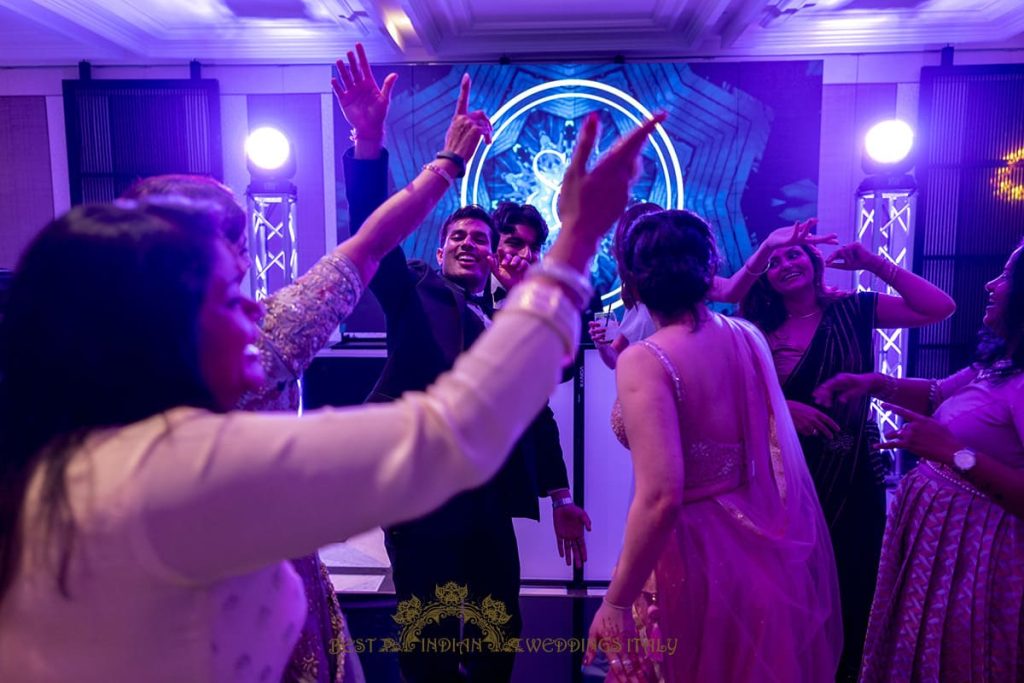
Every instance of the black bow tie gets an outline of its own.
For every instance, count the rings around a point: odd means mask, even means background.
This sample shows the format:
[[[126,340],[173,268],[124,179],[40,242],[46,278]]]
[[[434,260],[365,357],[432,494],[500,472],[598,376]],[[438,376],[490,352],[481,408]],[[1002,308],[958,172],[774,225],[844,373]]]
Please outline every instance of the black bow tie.
[[[472,304],[477,306],[481,309],[485,311],[490,307],[490,300],[484,295],[472,295],[467,293],[465,295],[465,299],[468,304]]]
[[[493,301],[496,303],[503,300],[507,297],[508,293],[506,289],[499,287],[493,293]]]

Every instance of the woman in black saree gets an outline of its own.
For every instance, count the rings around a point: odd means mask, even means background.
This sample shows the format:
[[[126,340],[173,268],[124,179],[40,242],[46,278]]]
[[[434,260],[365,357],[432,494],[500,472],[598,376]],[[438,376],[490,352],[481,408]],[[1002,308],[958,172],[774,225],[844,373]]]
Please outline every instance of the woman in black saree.
[[[836,250],[826,261],[813,245],[796,245],[775,250],[768,267],[742,302],[742,313],[766,334],[776,367],[831,534],[839,577],[844,627],[844,649],[837,680],[856,680],[873,595],[885,522],[884,479],[889,466],[881,454],[870,450],[870,444],[878,440],[877,426],[869,419],[867,399],[825,408],[816,406],[811,393],[822,383],[840,372],[870,372],[874,370],[872,335],[873,329],[915,327],[935,323],[951,315],[956,306],[950,297],[930,283],[853,243]],[[824,286],[825,266],[846,270],[870,270],[899,296],[871,292],[843,293]]]

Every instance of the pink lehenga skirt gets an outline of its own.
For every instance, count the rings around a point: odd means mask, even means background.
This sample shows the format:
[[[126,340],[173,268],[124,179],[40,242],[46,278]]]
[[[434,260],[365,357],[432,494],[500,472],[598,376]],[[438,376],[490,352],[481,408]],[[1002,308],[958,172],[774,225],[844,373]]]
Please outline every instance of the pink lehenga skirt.
[[[1024,521],[1011,515],[946,468],[924,462],[904,478],[888,520],[862,666],[862,683],[909,681],[971,683],[1024,681]]]
[[[817,581],[807,574],[809,566],[791,561],[788,552],[744,529],[714,499],[685,506],[684,520],[672,531],[654,572],[632,610],[645,651],[633,676],[622,679],[632,683],[830,683],[834,679],[840,643],[830,632],[838,635],[839,619],[814,595]]]

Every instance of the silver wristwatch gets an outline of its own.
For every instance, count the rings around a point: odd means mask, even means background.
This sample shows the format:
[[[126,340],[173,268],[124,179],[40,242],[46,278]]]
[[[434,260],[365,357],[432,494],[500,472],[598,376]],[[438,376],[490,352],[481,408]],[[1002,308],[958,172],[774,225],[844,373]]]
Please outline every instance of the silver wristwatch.
[[[966,448],[956,451],[953,455],[953,466],[955,470],[961,473],[966,473],[976,466],[977,458],[975,451]]]

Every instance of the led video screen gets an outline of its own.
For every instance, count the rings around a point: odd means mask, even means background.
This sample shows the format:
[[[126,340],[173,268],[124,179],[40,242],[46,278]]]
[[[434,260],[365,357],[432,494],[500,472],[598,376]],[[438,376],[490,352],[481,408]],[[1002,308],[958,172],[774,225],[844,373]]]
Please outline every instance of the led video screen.
[[[493,141],[478,148],[466,175],[420,228],[403,244],[408,256],[433,262],[442,219],[461,204],[476,203],[488,208],[503,200],[532,203],[550,223],[552,240],[560,228],[557,203],[561,179],[584,117],[597,110],[604,126],[597,153],[651,112],[665,110],[670,116],[644,151],[641,174],[632,191],[634,201],[651,201],[667,208],[689,208],[707,218],[716,230],[725,275],[740,267],[767,231],[816,214],[822,77],[821,61],[683,63],[406,65],[374,68],[379,81],[391,70],[400,76],[393,92],[386,134],[393,187],[402,187],[441,149],[463,72],[470,74],[473,84],[470,108],[486,111],[494,127]],[[615,305],[619,283],[608,234],[593,265],[592,279],[608,305]],[[350,234],[340,155],[351,145],[345,120],[335,111],[339,237]],[[383,331],[383,321],[371,300],[348,323],[348,331]]]

